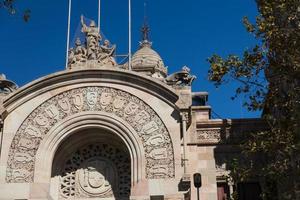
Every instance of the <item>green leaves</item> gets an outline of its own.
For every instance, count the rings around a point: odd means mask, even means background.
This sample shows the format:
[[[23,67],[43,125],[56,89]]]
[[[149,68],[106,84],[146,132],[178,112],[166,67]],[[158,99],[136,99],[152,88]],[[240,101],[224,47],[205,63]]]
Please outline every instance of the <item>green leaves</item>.
[[[12,0],[2,0],[1,5],[0,3],[1,7],[2,7],[6,9],[7,9],[10,14],[15,14],[16,12],[16,8],[15,10],[14,3],[16,1]]]
[[[31,11],[28,9],[27,8],[24,12],[23,16],[23,20],[26,22],[28,22],[30,18],[31,14]]]
[[[7,10],[9,14],[15,15],[19,13],[17,9],[15,3],[16,5],[16,1],[14,0],[0,0],[0,8],[6,9]],[[25,22],[28,22],[30,18],[31,14],[31,11],[29,9],[26,9],[24,12],[23,10],[22,17]]]
[[[243,103],[249,111],[256,110],[263,110],[263,117],[269,126],[269,130],[252,133],[246,140],[242,141],[241,147],[241,155],[232,162],[231,170],[233,179],[237,181],[259,177],[264,180],[268,181],[275,182],[275,186],[280,183],[284,183],[280,193],[279,199],[295,199],[294,193],[295,187],[300,185],[294,177],[300,173],[300,169],[294,167],[295,160],[299,159],[300,145],[300,129],[299,125],[300,119],[300,0],[256,0],[259,12],[257,17],[255,23],[251,23],[247,17],[243,17],[243,23],[247,31],[257,39],[257,45],[250,49],[245,50],[242,56],[230,55],[225,58],[213,54],[208,60],[210,67],[208,74],[208,79],[214,83],[216,87],[233,81],[239,83],[232,98],[233,100],[239,95],[244,95],[247,100]],[[263,195],[266,200],[274,187],[269,187],[265,185],[264,189],[265,195]],[[248,162],[244,162],[245,158]]]
[[[257,110],[262,109],[264,104],[263,100],[265,96],[267,89],[268,85],[264,77],[264,72],[267,62],[264,50],[257,45],[251,49],[245,51],[242,58],[234,55],[230,55],[225,59],[224,59],[217,55],[214,55],[207,60],[210,64],[210,68],[208,78],[210,81],[214,82],[215,86],[218,87],[223,84],[227,83],[233,80],[239,82],[240,86],[236,90],[236,94],[231,98],[234,99],[239,95],[243,94],[249,99],[243,104],[250,110]]]

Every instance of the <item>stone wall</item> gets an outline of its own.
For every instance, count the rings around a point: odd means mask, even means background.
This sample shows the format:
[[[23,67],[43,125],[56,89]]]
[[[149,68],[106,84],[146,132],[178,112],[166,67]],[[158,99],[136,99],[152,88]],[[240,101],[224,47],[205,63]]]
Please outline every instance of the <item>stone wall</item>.
[[[77,198],[104,197],[120,199],[129,199],[141,200],[158,199],[181,200],[196,199],[196,192],[192,177],[194,173],[202,173],[202,186],[200,190],[200,200],[217,200],[217,182],[229,175],[224,158],[234,155],[237,151],[235,147],[239,143],[239,138],[252,130],[258,130],[264,128],[264,123],[257,119],[233,120],[211,119],[211,108],[206,103],[208,94],[204,92],[192,93],[190,85],[182,85],[170,80],[174,85],[169,85],[161,81],[132,71],[102,67],[98,69],[65,71],[53,74],[34,81],[11,94],[3,103],[3,127],[1,135],[0,178],[0,190],[1,198],[12,199],[63,199],[69,197]],[[195,97],[200,98],[199,105],[193,101]],[[91,178],[86,174],[95,174]],[[124,154],[119,151],[128,152]]]

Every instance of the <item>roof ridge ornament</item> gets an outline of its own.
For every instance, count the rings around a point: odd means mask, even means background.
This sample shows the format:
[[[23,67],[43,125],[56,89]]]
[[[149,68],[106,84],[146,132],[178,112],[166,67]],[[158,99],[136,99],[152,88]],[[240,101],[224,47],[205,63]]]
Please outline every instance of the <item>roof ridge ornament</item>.
[[[85,24],[83,15],[82,14],[80,19],[82,28],[81,27],[81,32],[85,34],[85,40],[83,45],[79,37],[76,40],[74,49],[72,48],[69,49],[68,65],[68,69],[79,68],[95,68],[105,66],[116,66],[117,64],[114,57],[116,45],[111,45],[107,39],[102,42],[102,37],[100,33],[100,28],[97,27],[95,21],[92,19],[89,25]]]
[[[163,61],[161,57],[155,50],[150,47],[152,47],[152,43],[149,38],[150,27],[147,21],[146,10],[146,3],[144,3],[144,22],[140,30],[141,32],[141,40],[139,43],[139,48],[134,54],[132,58],[132,70],[135,71],[139,72],[159,80],[163,82],[165,82],[165,77],[166,77],[168,73]]]
[[[141,29],[142,36],[142,40],[140,43],[139,41],[140,45],[141,48],[147,46],[147,47],[151,47],[152,45],[152,43],[149,38],[149,34],[151,29],[150,29],[147,18],[146,11],[146,2],[144,2],[144,21],[143,25]]]
[[[0,74],[0,104],[1,102],[1,96],[7,95],[15,91],[16,89],[17,91],[18,86],[14,82],[7,79],[5,75],[6,74]]]
[[[144,23],[141,29],[142,35],[142,41],[149,41],[149,38],[150,28],[147,22],[145,20]]]
[[[196,76],[191,74],[190,72],[190,68],[186,66],[183,66],[181,70],[181,71],[176,72],[172,74],[167,77],[166,76],[166,81],[168,85],[171,85],[176,87],[180,86],[179,87],[191,86],[193,82],[196,78]]]

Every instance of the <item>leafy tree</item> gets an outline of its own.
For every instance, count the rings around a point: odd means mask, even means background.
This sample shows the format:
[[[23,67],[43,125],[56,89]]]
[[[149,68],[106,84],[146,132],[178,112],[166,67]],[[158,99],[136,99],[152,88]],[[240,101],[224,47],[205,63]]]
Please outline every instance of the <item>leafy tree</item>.
[[[9,14],[15,15],[17,13],[17,9],[15,5],[16,4],[16,0],[0,0],[0,8],[2,8],[8,11]],[[31,11],[28,9],[26,9],[23,13],[23,20],[26,22],[28,22],[30,18]]]
[[[278,199],[300,199],[299,195],[300,187],[299,179],[300,175],[299,169],[300,135],[300,129],[299,125],[300,119],[300,0],[256,0],[257,6],[259,13],[254,23],[251,23],[247,17],[244,17],[243,22],[248,32],[254,36],[257,40],[257,45],[250,49],[246,49],[242,56],[233,55],[223,58],[217,55],[214,55],[208,59],[210,66],[208,78],[218,87],[231,81],[236,81],[240,83],[235,92],[233,99],[240,95],[244,95],[247,100],[243,103],[250,111],[263,110],[262,118],[265,119],[268,126],[268,130],[257,133],[253,133],[245,140],[241,143],[242,156],[248,160],[247,164],[238,160],[232,161],[232,175],[236,181],[242,181],[248,179],[259,177],[263,182],[263,199],[275,199],[274,194],[277,190]]]

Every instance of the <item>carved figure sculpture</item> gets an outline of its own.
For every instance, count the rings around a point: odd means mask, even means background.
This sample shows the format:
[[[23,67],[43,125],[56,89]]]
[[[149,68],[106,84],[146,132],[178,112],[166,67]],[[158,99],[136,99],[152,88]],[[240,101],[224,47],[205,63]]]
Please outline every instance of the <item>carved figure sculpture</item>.
[[[75,58],[75,62],[78,63],[82,63],[86,61],[86,50],[81,44],[81,42],[79,38],[77,38],[75,44],[76,48],[75,46],[75,53],[74,51]]]
[[[68,52],[68,64],[70,64],[70,65],[74,64],[76,60],[75,57],[74,49],[72,48],[70,48]]]
[[[2,95],[6,95],[16,90],[17,89],[17,85],[13,82],[9,80],[7,80],[5,75],[4,74],[0,74],[0,96]]]
[[[77,38],[75,42],[75,49],[71,48],[69,51],[68,58],[68,65],[71,66],[80,64],[85,63],[87,59],[86,54],[87,50],[86,52],[85,46],[84,48],[81,43],[80,38]]]
[[[191,86],[192,82],[196,79],[196,76],[190,74],[190,70],[187,66],[183,66],[181,71],[177,72],[174,73],[170,75],[166,78],[166,82],[170,85],[183,86]]]
[[[98,56],[98,60],[100,63],[114,65],[112,66],[116,65],[116,62],[112,55],[114,55],[116,46],[114,45],[111,46],[109,40],[104,40],[104,41],[103,45],[100,46],[100,50]]]
[[[78,37],[75,43],[75,49],[70,49],[69,54],[68,60],[68,64],[69,68],[78,67],[94,67],[106,65],[111,66],[115,66],[117,64],[114,58],[114,55],[116,47],[115,45],[111,45],[108,40],[104,40],[103,44],[100,45],[102,38],[99,30],[94,21],[92,20],[89,26],[86,25],[84,21],[83,16],[81,16],[81,23],[82,27],[81,32],[85,34],[85,42],[83,46],[80,40]]]
[[[110,42],[108,42],[110,41],[106,39],[106,41],[105,39],[103,45],[101,45],[101,49],[103,53],[105,53],[110,56],[112,56],[114,54],[115,50],[115,45],[111,46]]]
[[[100,34],[99,33],[98,27],[96,27],[95,21],[91,20],[90,24],[88,27],[84,22],[83,15],[81,15],[81,23],[82,27],[81,31],[87,36],[87,43],[88,43],[93,39],[97,42],[101,41],[102,39]]]
[[[95,60],[97,57],[97,51],[99,48],[99,43],[102,39],[98,29],[96,26],[95,21],[94,23],[93,19],[88,27],[84,22],[82,14],[81,16],[81,21],[82,27],[81,31],[86,35],[87,55],[88,59],[90,59]]]

